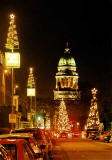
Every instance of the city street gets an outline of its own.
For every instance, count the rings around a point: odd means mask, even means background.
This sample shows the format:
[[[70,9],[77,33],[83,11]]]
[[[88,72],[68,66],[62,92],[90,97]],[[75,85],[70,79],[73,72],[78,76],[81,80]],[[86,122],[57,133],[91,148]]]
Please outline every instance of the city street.
[[[63,140],[59,142],[57,142],[57,144],[54,148],[54,160],[112,160],[112,143],[107,143],[95,141],[88,140],[74,139],[74,140],[69,141],[71,140],[66,141],[68,140]]]

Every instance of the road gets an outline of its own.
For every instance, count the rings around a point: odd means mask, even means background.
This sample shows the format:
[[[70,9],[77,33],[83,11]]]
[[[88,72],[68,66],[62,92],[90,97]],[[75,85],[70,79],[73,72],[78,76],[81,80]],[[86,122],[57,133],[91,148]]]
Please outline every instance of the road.
[[[89,140],[73,139],[75,140],[62,140],[59,142],[57,142],[57,144],[54,148],[53,155],[54,153],[54,160],[112,160],[112,142],[111,144],[102,142],[95,141]]]

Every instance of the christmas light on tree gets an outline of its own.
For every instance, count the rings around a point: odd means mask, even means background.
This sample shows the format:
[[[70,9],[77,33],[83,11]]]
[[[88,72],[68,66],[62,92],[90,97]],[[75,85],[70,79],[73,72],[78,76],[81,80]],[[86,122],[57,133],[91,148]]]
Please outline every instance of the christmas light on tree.
[[[29,73],[27,86],[29,88],[35,88],[35,82],[33,74],[33,68],[30,68],[30,73]]]
[[[11,68],[11,102],[12,110],[11,114],[14,114],[14,104],[15,106],[14,101],[14,73],[13,69],[16,68],[20,68],[20,54],[17,50],[15,53],[15,49],[19,49],[19,43],[16,29],[15,20],[15,16],[14,14],[10,14],[10,22],[8,31],[6,43],[5,48],[6,46],[5,59],[5,66],[9,68]],[[14,129],[13,121],[12,123],[11,121],[12,125],[12,129]]]
[[[60,133],[70,132],[71,130],[71,124],[70,124],[67,112],[65,102],[62,100],[59,107],[59,114],[57,126],[57,129],[59,132]]]
[[[11,50],[15,49],[19,49],[19,43],[16,29],[15,20],[15,15],[14,14],[10,14],[10,25],[8,31],[7,39],[6,46],[7,49],[11,49]]]
[[[99,130],[99,127],[100,123],[98,111],[97,104],[97,98],[96,97],[97,91],[94,87],[94,89],[92,89],[92,94],[93,98],[91,100],[91,104],[89,114],[87,121],[86,129],[88,130],[89,129],[90,130],[95,129]]]

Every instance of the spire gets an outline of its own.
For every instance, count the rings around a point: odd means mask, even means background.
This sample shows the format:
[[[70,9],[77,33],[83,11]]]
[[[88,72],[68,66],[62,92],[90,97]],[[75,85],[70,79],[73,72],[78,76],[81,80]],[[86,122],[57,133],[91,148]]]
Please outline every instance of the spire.
[[[19,43],[16,29],[15,20],[15,15],[14,14],[10,14],[10,21],[9,25],[10,23],[7,36],[6,48],[9,49],[11,49],[13,51],[15,49],[19,49]]]
[[[67,40],[65,49],[64,53],[70,53],[70,51],[68,46],[68,42]]]

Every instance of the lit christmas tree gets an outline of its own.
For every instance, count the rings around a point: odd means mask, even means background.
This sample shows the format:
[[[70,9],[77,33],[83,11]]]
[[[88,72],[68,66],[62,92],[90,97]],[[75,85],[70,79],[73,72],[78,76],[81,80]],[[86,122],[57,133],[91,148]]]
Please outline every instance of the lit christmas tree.
[[[29,88],[35,88],[35,82],[33,72],[33,68],[30,68],[30,73],[29,73],[27,86]]]
[[[15,20],[15,15],[14,14],[10,14],[10,23],[8,31],[7,39],[6,46],[7,49],[11,49],[13,51],[15,49],[19,49],[19,43],[16,29]]]
[[[91,100],[91,104],[89,114],[87,121],[86,130],[90,129],[88,130],[95,130],[93,129],[99,130],[99,127],[100,123],[98,111],[97,104],[97,98],[96,97],[97,91],[94,87],[94,89],[92,89],[92,94],[93,98]]]
[[[30,97],[30,104],[29,113],[30,113],[28,117],[30,117],[27,119],[31,121],[32,119],[34,121],[36,114],[36,103],[34,105],[34,98],[33,97],[37,98],[36,97],[36,93],[35,82],[33,72],[33,68],[30,68],[29,76],[28,76],[27,91],[27,96]],[[36,102],[36,98],[35,101]]]
[[[64,133],[72,131],[71,130],[71,125],[69,121],[68,114],[67,113],[66,106],[63,100],[62,100],[59,107],[59,114],[57,126],[57,131],[58,129],[59,133],[63,133],[64,131]]]

